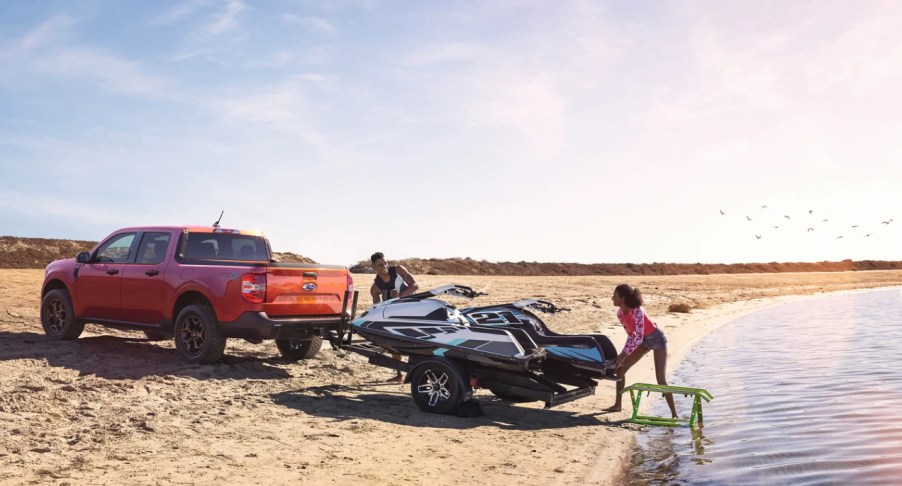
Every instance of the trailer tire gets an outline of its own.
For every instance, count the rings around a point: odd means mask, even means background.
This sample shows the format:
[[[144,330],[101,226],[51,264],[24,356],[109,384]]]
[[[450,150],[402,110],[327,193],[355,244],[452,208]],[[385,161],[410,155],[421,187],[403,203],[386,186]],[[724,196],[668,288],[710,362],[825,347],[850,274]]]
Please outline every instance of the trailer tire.
[[[468,390],[465,384],[464,375],[459,366],[446,359],[430,359],[418,364],[411,373],[410,380],[412,397],[420,410],[430,413],[445,414],[453,411],[462,403]]]
[[[310,339],[303,340],[285,339],[277,339],[276,344],[282,356],[290,361],[296,361],[313,358],[319,351],[322,345],[323,340],[322,336],[314,336]]]

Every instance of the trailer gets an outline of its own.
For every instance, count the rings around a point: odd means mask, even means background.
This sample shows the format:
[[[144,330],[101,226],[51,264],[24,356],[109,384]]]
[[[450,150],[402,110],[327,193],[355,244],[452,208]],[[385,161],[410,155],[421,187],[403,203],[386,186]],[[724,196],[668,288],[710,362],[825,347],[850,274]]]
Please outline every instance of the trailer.
[[[555,313],[568,310],[543,300],[526,299],[511,303],[459,309],[438,296],[447,296],[471,299],[484,294],[462,285],[447,285],[432,290],[375,304],[359,316],[353,315],[358,297],[353,296],[352,313],[343,326],[329,336],[333,347],[364,355],[374,365],[405,372],[414,401],[421,410],[432,413],[451,413],[472,399],[474,390],[484,388],[500,398],[517,402],[540,401],[548,408],[593,395],[600,379],[616,379],[613,373],[617,352],[610,340],[602,334],[565,335],[552,332],[536,313]],[[407,361],[392,358],[386,354],[406,355]]]

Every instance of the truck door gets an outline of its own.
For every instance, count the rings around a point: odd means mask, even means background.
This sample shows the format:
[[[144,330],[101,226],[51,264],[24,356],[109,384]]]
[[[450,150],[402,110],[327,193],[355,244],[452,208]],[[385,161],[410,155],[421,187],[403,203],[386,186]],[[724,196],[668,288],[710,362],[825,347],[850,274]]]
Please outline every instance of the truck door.
[[[143,232],[134,263],[126,264],[122,274],[121,318],[126,321],[135,323],[154,324],[160,323],[163,318],[163,300],[165,293],[165,270],[169,260],[168,256],[170,247],[171,236],[170,232]]]
[[[76,315],[86,319],[120,320],[121,292],[121,282],[122,272],[135,244],[136,232],[127,232],[113,235],[104,241],[92,257],[90,262],[81,266],[78,271],[76,282]]]

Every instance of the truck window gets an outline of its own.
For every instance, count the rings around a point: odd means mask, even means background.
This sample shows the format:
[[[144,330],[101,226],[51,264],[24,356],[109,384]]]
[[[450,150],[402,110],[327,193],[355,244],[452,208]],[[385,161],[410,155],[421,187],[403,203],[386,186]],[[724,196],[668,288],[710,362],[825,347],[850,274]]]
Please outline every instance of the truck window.
[[[233,261],[250,261],[265,262],[269,260],[267,248],[264,237],[226,233],[189,233],[187,237],[187,248],[185,258],[190,259],[207,259]]]
[[[139,246],[136,263],[141,264],[158,264],[163,262],[170,239],[170,234],[162,232],[148,232],[143,235],[141,243]]]
[[[135,237],[135,233],[124,233],[111,238],[100,247],[94,257],[93,261],[100,263],[125,263],[129,257],[129,252]]]

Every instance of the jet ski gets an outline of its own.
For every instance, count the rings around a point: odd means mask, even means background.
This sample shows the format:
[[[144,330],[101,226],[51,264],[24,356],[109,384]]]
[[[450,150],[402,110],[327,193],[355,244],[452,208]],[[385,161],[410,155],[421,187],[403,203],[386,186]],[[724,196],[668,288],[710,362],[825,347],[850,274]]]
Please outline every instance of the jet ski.
[[[471,299],[484,294],[462,285],[447,285],[424,292],[378,303],[350,321],[350,331],[368,341],[353,343],[349,334],[346,342],[342,337],[336,341],[345,348],[368,356],[371,363],[407,372],[413,398],[421,410],[446,414],[471,397],[474,388],[486,388],[499,397],[515,401],[544,401],[547,408],[593,394],[599,378],[611,377],[617,352],[610,340],[602,334],[566,335],[552,332],[536,313],[555,313],[569,310],[540,299],[525,299],[510,303],[460,309],[439,297],[458,297]],[[384,356],[387,352],[409,356],[407,363]]]

